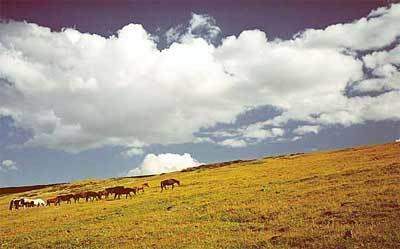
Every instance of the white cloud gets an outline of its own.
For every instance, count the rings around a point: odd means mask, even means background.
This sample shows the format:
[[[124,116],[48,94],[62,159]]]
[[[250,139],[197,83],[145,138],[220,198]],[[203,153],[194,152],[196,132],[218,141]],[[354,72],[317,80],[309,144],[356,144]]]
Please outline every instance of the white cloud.
[[[399,59],[396,44],[392,50],[383,51],[399,37],[400,4],[377,10],[368,18],[361,19],[352,23],[332,25],[322,30],[308,30],[292,39],[271,41],[262,30],[245,30],[238,35],[223,38],[221,44],[216,46],[210,41],[220,35],[220,30],[210,16],[193,14],[192,19],[179,41],[162,50],[157,49],[157,41],[139,24],[127,24],[115,36],[105,37],[94,34],[83,33],[70,28],[57,32],[35,24],[20,22],[0,22],[0,115],[10,115],[15,121],[15,125],[31,132],[33,136],[25,145],[75,152],[109,145],[122,146],[127,150],[153,144],[172,144],[206,141],[206,137],[199,139],[195,137],[201,128],[210,128],[219,123],[234,123],[238,115],[249,109],[267,105],[277,108],[283,112],[275,118],[236,129],[216,131],[229,136],[222,137],[225,142],[216,140],[219,144],[242,146],[285,135],[283,127],[290,120],[307,122],[314,126],[345,125],[359,124],[369,120],[400,120],[398,83],[399,71],[396,65]],[[368,89],[382,89],[389,91],[374,97],[349,97],[343,94],[348,85],[356,88],[357,84],[352,82],[358,82],[359,92]],[[363,66],[370,68],[376,78],[383,82],[368,82],[369,78],[363,71]],[[355,52],[380,48],[361,58]],[[211,134],[208,142],[214,141]]]
[[[304,125],[306,126],[300,126],[293,130],[293,133],[297,135],[304,135],[310,133],[318,134],[321,128],[320,126]]]
[[[129,176],[140,175],[158,174],[176,171],[179,171],[186,168],[193,167],[200,165],[201,163],[195,159],[189,154],[185,153],[181,155],[179,154],[165,153],[167,154],[158,154],[160,155],[150,154],[146,155],[143,161],[139,167],[131,169],[128,173]]]
[[[233,148],[239,148],[248,146],[247,142],[245,140],[239,139],[227,139],[220,142],[219,143],[220,145]]]
[[[306,46],[315,47],[335,47],[346,48],[356,50],[365,50],[378,49],[387,46],[396,41],[399,36],[400,17],[400,4],[392,4],[391,8],[380,8],[370,13],[369,18],[364,17],[351,23],[331,25],[322,30],[310,29],[298,35],[298,41]]]
[[[3,160],[0,165],[0,171],[6,172],[12,170],[18,170],[17,163],[11,160]]]
[[[123,151],[120,153],[122,157],[126,158],[130,158],[134,156],[144,155],[142,154],[144,154],[144,150],[142,148],[138,148],[132,147],[134,148],[130,148],[124,151]]]

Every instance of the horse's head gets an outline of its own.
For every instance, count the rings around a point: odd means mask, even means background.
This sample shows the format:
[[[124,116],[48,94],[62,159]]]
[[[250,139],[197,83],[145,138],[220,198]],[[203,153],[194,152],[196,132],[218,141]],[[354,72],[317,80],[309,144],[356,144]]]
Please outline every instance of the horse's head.
[[[144,183],[143,186],[150,187],[148,183]]]
[[[180,187],[180,181],[176,180],[176,182]]]

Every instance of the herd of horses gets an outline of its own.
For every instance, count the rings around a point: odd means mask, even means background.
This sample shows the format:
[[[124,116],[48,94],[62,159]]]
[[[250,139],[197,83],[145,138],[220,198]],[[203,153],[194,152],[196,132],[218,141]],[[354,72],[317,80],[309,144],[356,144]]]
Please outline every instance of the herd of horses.
[[[24,197],[13,199],[10,202],[9,210],[15,209],[30,207],[52,206],[50,204],[59,205],[64,201],[70,204],[74,199],[74,203],[79,202],[80,199],[85,199],[87,203],[88,201],[101,200],[103,196],[106,199],[108,199],[110,195],[114,194],[114,199],[120,199],[121,195],[125,195],[127,199],[129,195],[131,199],[132,197],[131,192],[135,195],[140,192],[144,193],[145,187],[150,187],[148,183],[141,184],[142,185],[130,188],[127,188],[123,186],[118,186],[107,188],[101,191],[90,191],[71,194],[59,195],[53,198],[47,199],[47,201],[40,199],[32,199]],[[180,181],[173,179],[167,179],[160,182],[161,192],[169,186],[172,186],[172,190],[175,184],[180,185]]]

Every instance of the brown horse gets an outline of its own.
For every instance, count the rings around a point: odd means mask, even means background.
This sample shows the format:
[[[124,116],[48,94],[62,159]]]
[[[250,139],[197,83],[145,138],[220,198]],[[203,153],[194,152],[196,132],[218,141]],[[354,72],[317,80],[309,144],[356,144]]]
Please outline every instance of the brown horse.
[[[73,195],[74,203],[79,202],[80,197],[81,198],[84,199],[85,197],[84,193],[76,193],[74,194]]]
[[[96,192],[88,191],[89,192],[85,192],[84,195],[87,203],[89,199],[92,201],[94,201],[94,199],[99,200],[101,200],[101,196],[100,194]]]
[[[113,191],[120,189],[124,189],[124,186],[118,186],[114,187],[107,188],[104,190],[110,193],[111,194],[115,192]]]
[[[149,187],[149,184],[147,183],[142,184],[141,186],[137,186],[136,189],[136,190],[138,193],[141,189],[142,193],[144,193],[144,189],[145,187]]]
[[[108,200],[108,197],[110,193],[110,192],[107,191],[107,190],[104,190],[96,192],[101,196],[104,196],[106,200],[107,198]]]
[[[71,199],[74,199],[74,195],[70,194],[66,194],[68,195],[60,195],[56,197],[61,201],[59,202],[64,201],[65,201],[70,204],[71,204]]]
[[[129,195],[131,199],[132,197],[130,193],[133,192],[135,195],[136,193],[136,188],[122,188],[124,189],[118,188],[120,189],[114,189],[114,198],[115,200],[118,196],[118,199],[120,199],[120,195],[125,194],[127,199],[128,196]]]
[[[179,181],[175,179],[167,179],[160,182],[161,189],[161,191],[162,193],[163,189],[167,189],[167,185],[172,185],[172,189],[174,188],[174,184],[177,183],[179,187],[180,185],[180,181]]]
[[[45,206],[50,206],[51,203],[54,203],[55,207],[57,204],[60,205],[60,199],[56,197],[54,198],[48,199],[46,203],[48,204]]]

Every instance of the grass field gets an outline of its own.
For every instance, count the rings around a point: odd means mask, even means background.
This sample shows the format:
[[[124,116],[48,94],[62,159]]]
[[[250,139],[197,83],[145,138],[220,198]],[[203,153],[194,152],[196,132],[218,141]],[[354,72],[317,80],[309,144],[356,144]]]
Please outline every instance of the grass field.
[[[400,142],[332,151],[282,156],[232,164],[227,166],[210,169],[199,168],[193,171],[172,173],[144,178],[94,179],[44,188],[23,193],[0,196],[0,248],[336,248],[400,248]],[[90,190],[100,190],[114,185],[135,186],[147,182],[151,185],[144,194],[140,194],[131,199],[105,200],[75,204],[62,203],[61,206],[45,208],[31,208],[9,211],[8,207],[10,198],[25,196],[46,199],[60,194]],[[159,181],[168,178],[181,179],[181,186],[160,193]]]

